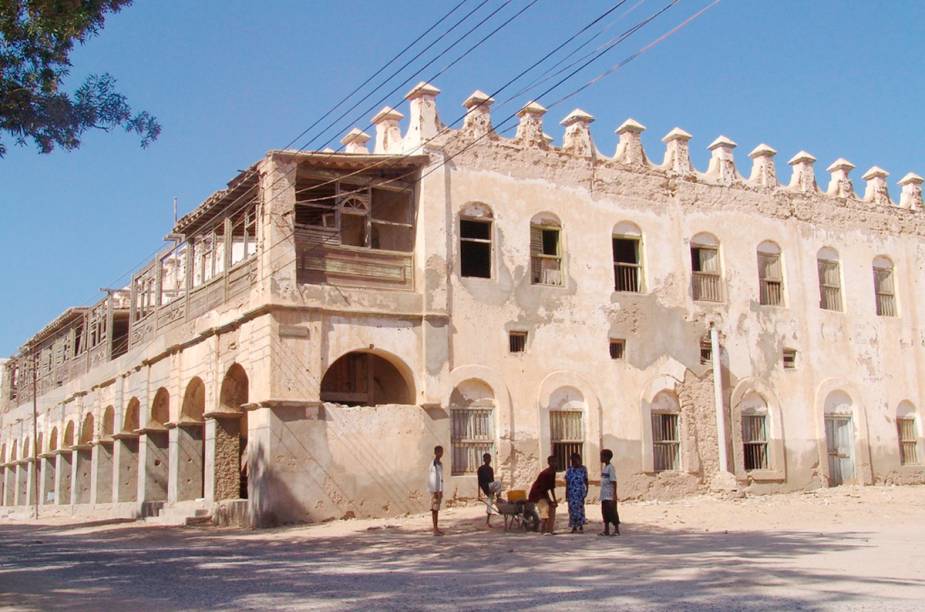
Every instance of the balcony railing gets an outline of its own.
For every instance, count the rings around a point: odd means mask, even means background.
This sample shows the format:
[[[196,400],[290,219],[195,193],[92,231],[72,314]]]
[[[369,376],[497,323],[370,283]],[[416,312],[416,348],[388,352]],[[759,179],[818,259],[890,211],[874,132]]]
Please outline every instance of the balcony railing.
[[[764,305],[777,306],[783,305],[782,288],[782,282],[778,280],[761,279],[760,284],[760,304]]]
[[[640,273],[642,268],[637,264],[614,262],[614,285],[615,291],[637,293],[641,292]]]
[[[692,292],[694,301],[722,302],[721,278],[717,273],[695,272],[692,273]]]

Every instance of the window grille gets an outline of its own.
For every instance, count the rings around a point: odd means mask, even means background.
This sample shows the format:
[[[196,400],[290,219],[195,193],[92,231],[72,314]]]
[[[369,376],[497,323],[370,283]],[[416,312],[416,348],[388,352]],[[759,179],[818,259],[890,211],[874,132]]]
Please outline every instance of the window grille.
[[[628,292],[637,293],[642,292],[642,268],[639,253],[639,246],[640,242],[637,238],[615,237],[612,240],[612,247],[614,274],[614,290],[620,292]]]
[[[745,470],[748,471],[768,468],[767,447],[768,443],[767,432],[767,420],[766,415],[742,415],[742,435],[744,455]]]
[[[619,360],[624,358],[625,350],[625,340],[621,339],[611,339],[609,346],[610,357],[615,360]]]
[[[895,295],[893,272],[893,268],[886,268],[874,267],[873,271],[874,275],[876,306],[876,312],[878,316],[891,317],[896,316]]]
[[[676,471],[680,469],[680,434],[679,429],[680,415],[676,413],[669,413],[653,412],[651,416],[652,426],[654,468],[656,472],[672,470]]]
[[[721,282],[718,249],[710,247],[695,246],[691,247],[692,266],[692,292],[694,301],[701,301],[718,302],[722,301]]]
[[[564,470],[569,464],[569,458],[575,452],[583,457],[583,443],[584,437],[582,415],[581,411],[550,411],[550,434],[552,455],[556,458],[557,470]]]
[[[509,351],[512,353],[521,353],[525,351],[526,342],[527,336],[527,332],[510,332],[509,337]]]
[[[839,265],[837,261],[820,260],[818,262],[818,271],[820,287],[820,308],[825,310],[842,311],[842,303],[840,283]]]
[[[708,365],[712,363],[712,343],[710,337],[706,336],[700,340],[700,363],[703,365]]]
[[[780,256],[779,254],[774,254],[758,253],[758,259],[759,279],[760,291],[759,300],[762,305],[780,306],[783,305],[782,274]]]
[[[483,405],[477,404],[464,408],[451,408],[452,429],[451,433],[452,457],[452,474],[459,474],[475,473],[482,462],[482,456],[486,453],[494,453],[493,414],[493,406],[489,403]]]
[[[915,429],[915,421],[914,417],[897,418],[898,434],[900,445],[901,464],[906,465],[919,463],[917,455],[917,439]]]
[[[562,284],[562,261],[560,239],[560,228],[552,226],[531,225],[530,232],[531,266],[532,284],[538,284],[558,286]]]
[[[487,221],[467,219],[460,219],[460,275],[466,277],[491,278],[491,254],[492,250],[491,233],[491,222]]]
[[[796,365],[797,351],[793,349],[783,349],[783,367],[786,369],[795,369]]]

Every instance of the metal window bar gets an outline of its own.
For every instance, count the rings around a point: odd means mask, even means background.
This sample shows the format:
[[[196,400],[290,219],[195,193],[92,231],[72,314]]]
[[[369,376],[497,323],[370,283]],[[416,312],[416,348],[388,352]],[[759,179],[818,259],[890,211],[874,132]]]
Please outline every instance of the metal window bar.
[[[654,468],[656,472],[665,471],[675,471],[680,469],[680,446],[679,427],[680,415],[676,413],[652,413],[652,432]]]
[[[818,263],[820,290],[820,308],[827,310],[842,311],[842,303],[840,287],[839,268],[839,262],[823,260],[819,260]]]
[[[917,456],[917,439],[915,429],[915,419],[910,417],[897,419],[898,433],[900,444],[900,456],[902,465],[912,465],[920,463]]]
[[[892,317],[896,316],[895,300],[895,292],[892,269],[878,268],[874,267],[875,294],[876,298],[876,311],[878,316]]]
[[[765,415],[742,415],[742,435],[744,455],[745,470],[748,471],[768,468],[767,446],[767,421]]]
[[[482,462],[481,458],[484,453],[492,453],[494,444],[493,423],[493,408],[452,408],[451,413],[451,443],[453,455],[452,468],[452,474],[475,473]]]

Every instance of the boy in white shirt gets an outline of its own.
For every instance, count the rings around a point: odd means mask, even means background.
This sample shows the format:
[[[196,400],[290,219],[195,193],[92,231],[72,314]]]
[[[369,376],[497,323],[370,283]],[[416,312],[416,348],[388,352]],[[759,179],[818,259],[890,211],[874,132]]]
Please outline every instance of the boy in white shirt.
[[[442,446],[437,445],[434,449],[434,459],[429,468],[428,475],[428,489],[431,495],[431,508],[433,528],[433,535],[440,536],[445,535],[438,527],[438,515],[441,507],[444,488],[443,467],[441,461],[443,450]]]
[[[603,449],[600,454],[601,463],[603,464],[602,469],[600,485],[600,497],[602,509],[602,516],[604,524],[604,530],[600,535],[604,536],[619,535],[619,518],[616,505],[617,495],[617,480],[615,468],[611,463],[613,456],[613,452],[609,449]],[[612,535],[610,531],[610,524],[614,525],[614,531]]]

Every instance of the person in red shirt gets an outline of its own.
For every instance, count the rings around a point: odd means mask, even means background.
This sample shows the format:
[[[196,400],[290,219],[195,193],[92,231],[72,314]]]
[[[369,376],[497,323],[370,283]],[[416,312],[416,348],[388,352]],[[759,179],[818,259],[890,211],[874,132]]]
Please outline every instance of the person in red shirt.
[[[558,502],[555,494],[556,480],[556,456],[548,456],[547,461],[548,467],[539,473],[529,492],[528,501],[536,504],[537,511],[541,521],[540,526],[541,533],[553,535],[555,520],[555,510]]]

